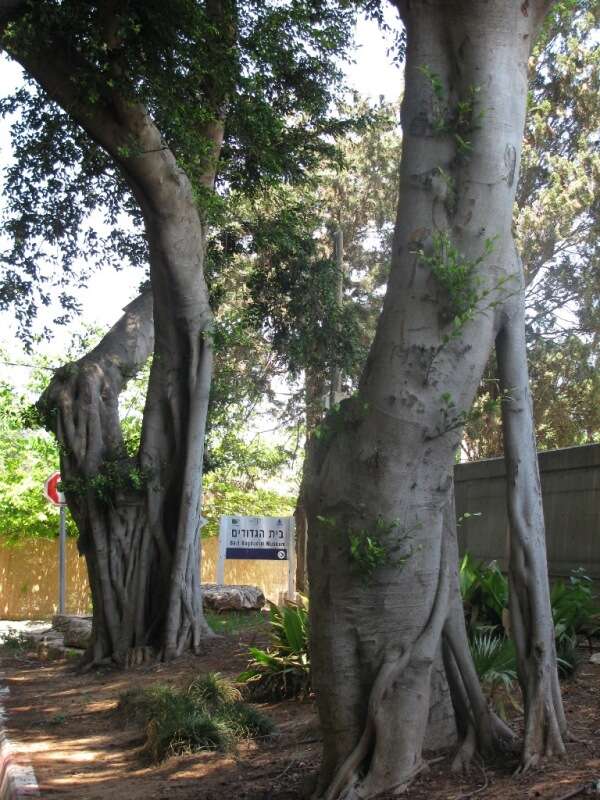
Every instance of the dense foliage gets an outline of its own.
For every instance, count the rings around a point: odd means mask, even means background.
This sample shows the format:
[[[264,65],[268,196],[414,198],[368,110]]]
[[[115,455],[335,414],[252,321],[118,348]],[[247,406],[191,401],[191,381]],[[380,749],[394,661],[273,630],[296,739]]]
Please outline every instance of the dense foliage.
[[[462,557],[459,573],[460,589],[471,654],[478,676],[489,699],[504,717],[508,706],[517,704],[511,693],[517,678],[516,650],[510,635],[510,616],[508,606],[508,580],[496,563],[477,563],[469,553]],[[248,668],[237,679],[244,683],[249,697],[258,700],[307,695],[310,690],[310,654],[308,644],[308,617],[305,598],[302,603],[283,606],[270,605],[271,645],[266,649],[250,647]],[[573,572],[568,580],[559,579],[552,585],[551,602],[560,675],[567,676],[575,671],[579,663],[578,644],[580,639],[590,640],[600,635],[600,605],[593,589],[591,580],[581,569]]]
[[[43,495],[42,488],[45,481],[58,467],[58,454],[55,443],[49,434],[41,429],[27,426],[26,405],[11,385],[3,380],[0,384],[0,468],[3,478],[0,494],[0,532],[4,541],[15,542],[37,537],[52,538],[58,536],[58,509],[50,504]],[[69,517],[68,528],[73,533],[74,526]]]
[[[200,178],[213,151],[204,131],[214,120],[225,117],[225,139],[218,171],[222,194],[232,190],[254,193],[279,180],[298,181],[332,152],[331,136],[346,127],[346,120],[333,112],[341,76],[339,58],[351,42],[353,20],[361,4],[332,0],[277,2],[273,0],[233,0],[171,3],[166,16],[162,2],[136,2],[88,5],[72,0],[57,3],[49,1],[26,5],[25,13],[7,25],[2,41],[7,54],[16,54],[27,63],[45,59],[48,79],[60,86],[64,59],[77,74],[76,96],[64,100],[68,109],[87,106],[99,114],[114,102],[143,103],[194,186],[198,201],[207,216],[218,222],[222,208],[219,198],[209,193]],[[70,287],[83,283],[92,266],[145,266],[147,254],[137,204],[126,187],[118,161],[137,156],[132,143],[121,142],[116,162],[31,80],[0,103],[0,114],[10,117],[14,159],[5,172],[4,194],[7,207],[1,229],[7,243],[0,255],[0,309],[12,308],[21,324],[21,336],[31,345],[30,323],[40,305],[46,305],[57,288],[65,314],[58,321],[64,322],[77,306]],[[56,43],[53,50],[44,51],[44,41]]]
[[[548,449],[600,441],[600,411],[596,400],[599,388],[600,298],[600,212],[598,186],[600,178],[600,53],[597,46],[600,8],[597,2],[567,0],[556,4],[533,55],[529,104],[515,217],[515,231],[525,270],[527,283],[527,332],[530,374],[539,449]],[[469,459],[490,457],[503,452],[495,364],[491,364],[474,407],[481,412],[468,420],[463,450]]]
[[[496,668],[498,673],[494,681],[488,676],[487,680],[493,692],[498,684],[510,682],[507,673],[516,669],[514,646],[509,645],[510,629],[510,616],[508,604],[508,581],[495,562],[487,564],[478,563],[467,553],[462,559],[460,567],[460,584],[469,636],[476,665],[480,663],[492,671]],[[591,579],[581,569],[573,572],[568,580],[558,579],[553,583],[551,591],[551,603],[559,670],[564,676],[572,673],[578,665],[578,638],[590,639],[600,634],[600,606],[593,590]]]

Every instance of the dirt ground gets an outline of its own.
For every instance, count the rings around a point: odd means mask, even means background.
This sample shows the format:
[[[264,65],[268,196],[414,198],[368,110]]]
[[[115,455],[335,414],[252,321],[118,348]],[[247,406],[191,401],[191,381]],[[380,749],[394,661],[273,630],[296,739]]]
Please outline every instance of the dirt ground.
[[[320,752],[318,725],[312,702],[287,701],[259,706],[278,726],[274,738],[242,745],[235,754],[205,752],[170,758],[159,766],[146,766],[140,758],[144,732],[137,727],[126,727],[116,707],[119,694],[127,688],[155,683],[185,685],[200,672],[217,671],[234,678],[246,665],[245,652],[249,644],[264,640],[264,629],[231,633],[211,644],[204,656],[185,658],[173,665],[156,665],[124,672],[101,670],[83,675],[75,673],[71,662],[43,663],[29,656],[2,654],[2,669],[11,693],[6,700],[10,734],[22,758],[33,763],[43,798],[70,798],[80,800],[106,800],[115,796],[128,800],[295,800],[306,797],[318,768]],[[569,792],[600,777],[600,666],[589,664],[587,652],[582,654],[582,665],[576,676],[563,684],[565,704],[573,734],[582,742],[569,744],[566,759],[552,762],[522,777],[512,777],[516,763],[505,762],[474,769],[469,776],[453,776],[448,772],[452,753],[435,754],[441,758],[413,783],[405,796],[417,800],[464,800],[468,797],[517,800],[535,798],[558,800],[569,796]]]

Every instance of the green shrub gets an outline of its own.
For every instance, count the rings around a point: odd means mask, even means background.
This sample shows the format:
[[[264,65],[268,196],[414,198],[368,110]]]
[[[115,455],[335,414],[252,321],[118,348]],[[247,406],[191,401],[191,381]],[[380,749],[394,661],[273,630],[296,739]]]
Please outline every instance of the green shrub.
[[[481,634],[475,634],[470,643],[471,652],[476,671],[483,686],[493,689],[501,686],[507,689],[511,689],[517,677],[516,666],[516,656],[514,643],[506,637],[499,637],[490,632]]]
[[[578,664],[578,636],[586,636],[588,640],[600,633],[600,608],[596,603],[591,580],[581,568],[572,572],[568,581],[559,580],[554,583],[551,590],[551,604],[555,633],[555,641],[559,672],[564,677],[574,673]],[[471,640],[484,633],[501,641],[505,640],[504,617],[508,612],[508,581],[494,561],[487,565],[475,563],[471,555],[466,553],[460,564],[460,586],[468,632]]]
[[[593,593],[592,580],[580,569],[573,571],[568,581],[560,580],[555,582],[551,591],[551,599],[552,613],[555,630],[556,647],[560,674],[567,677],[577,670],[579,660],[577,648],[578,636],[584,636],[589,640],[600,633],[600,611]]]
[[[501,636],[503,635],[503,615],[508,607],[508,582],[495,561],[485,565],[481,563],[476,564],[472,556],[467,553],[461,561],[459,575],[460,587],[467,626],[471,636],[479,629],[483,627],[487,629],[494,630]]]
[[[187,688],[182,690],[163,685],[133,689],[121,694],[119,702],[119,710],[127,719],[146,725],[146,739],[143,752],[152,762],[159,762],[172,755],[203,750],[231,750],[241,739],[270,735],[273,730],[273,723],[259,712],[242,702],[239,690],[217,673],[209,673],[194,680]]]
[[[593,589],[591,578],[584,573],[582,568],[573,571],[568,581],[559,580],[553,584],[551,592],[551,600],[553,619],[556,629],[570,634],[586,636],[588,638],[600,634],[600,608],[597,604]]]
[[[242,700],[241,694],[237,687],[218,673],[207,673],[206,675],[200,676],[192,681],[187,690],[189,696],[199,705],[205,708],[216,709],[224,705],[231,705]]]
[[[500,636],[492,632],[475,634],[470,641],[470,647],[474,665],[483,689],[492,704],[502,717],[506,717],[506,698],[516,707],[512,694],[517,675],[516,654],[514,644],[511,640],[504,636]]]
[[[13,654],[20,653],[31,647],[31,641],[27,635],[14,628],[8,628],[6,632],[2,635],[0,642],[0,646]]]
[[[305,600],[302,605],[296,603],[281,608],[274,604],[270,604],[270,621],[272,646],[266,650],[254,647],[249,648],[249,652],[252,657],[246,670],[238,677],[239,681],[245,683],[248,695],[256,700],[279,699],[290,697],[307,695],[310,690],[310,663],[308,647],[308,614]]]

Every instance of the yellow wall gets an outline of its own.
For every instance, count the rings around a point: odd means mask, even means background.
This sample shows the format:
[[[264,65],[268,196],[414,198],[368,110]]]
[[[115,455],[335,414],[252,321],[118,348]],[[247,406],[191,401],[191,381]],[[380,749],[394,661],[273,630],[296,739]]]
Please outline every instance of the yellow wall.
[[[23,545],[4,546],[0,541],[0,619],[49,619],[57,610],[58,584],[58,541],[32,540]],[[230,584],[247,584],[260,586],[269,600],[278,602],[281,593],[287,590],[287,562],[234,560],[225,563],[225,583]],[[75,540],[67,539],[67,613],[84,614],[92,612],[84,558],[79,557]],[[215,536],[203,541],[202,581],[207,583],[215,582],[218,542]]]

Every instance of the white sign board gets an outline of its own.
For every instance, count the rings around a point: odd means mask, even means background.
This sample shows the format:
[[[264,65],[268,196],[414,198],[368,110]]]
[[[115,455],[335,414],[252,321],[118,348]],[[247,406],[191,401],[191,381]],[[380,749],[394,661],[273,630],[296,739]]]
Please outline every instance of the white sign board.
[[[240,516],[223,516],[220,520],[219,543],[219,558],[217,568],[217,583],[224,584],[224,563],[226,559],[246,559],[284,561],[288,561],[288,590],[291,597],[295,592],[295,566],[294,517],[285,517]]]

